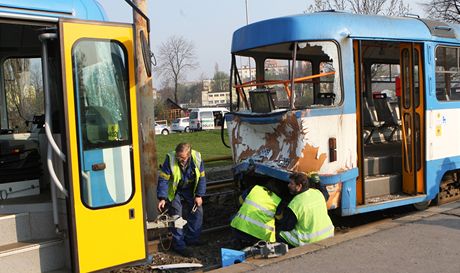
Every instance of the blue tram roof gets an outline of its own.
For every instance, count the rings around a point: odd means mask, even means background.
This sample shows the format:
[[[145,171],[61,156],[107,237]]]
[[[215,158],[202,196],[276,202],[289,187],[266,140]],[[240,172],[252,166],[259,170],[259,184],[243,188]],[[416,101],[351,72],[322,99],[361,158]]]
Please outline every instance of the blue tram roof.
[[[61,17],[103,21],[107,20],[107,17],[101,5],[95,0],[0,0],[0,13],[27,15],[58,18]]]
[[[261,46],[276,44],[285,42],[307,40],[328,40],[332,39],[339,40],[346,37],[369,39],[382,39],[419,41],[424,40],[433,40],[456,41],[460,35],[460,25],[448,24],[439,22],[439,25],[447,26],[451,28],[451,35],[449,35],[457,38],[435,37],[430,30],[424,20],[412,17],[392,17],[377,15],[361,15],[342,12],[330,11],[332,12],[319,12],[308,14],[296,15],[271,19],[254,23],[236,30],[233,35],[232,48],[233,53]]]

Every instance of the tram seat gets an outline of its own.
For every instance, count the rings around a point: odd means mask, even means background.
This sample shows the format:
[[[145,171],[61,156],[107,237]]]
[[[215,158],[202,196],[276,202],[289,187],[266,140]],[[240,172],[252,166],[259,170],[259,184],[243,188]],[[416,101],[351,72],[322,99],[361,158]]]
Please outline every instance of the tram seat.
[[[391,140],[395,132],[400,129],[400,122],[396,116],[391,109],[391,107],[386,94],[384,93],[374,93],[373,96],[374,106],[376,110],[378,121],[383,123],[381,127],[386,127],[391,129],[391,133],[386,139],[387,141]]]
[[[449,91],[451,91],[450,94],[449,99],[452,100],[460,100],[460,88],[458,87],[454,87]]]
[[[37,179],[42,175],[42,167],[39,153],[37,148],[33,147],[28,147],[27,143],[20,145],[10,145],[9,141],[0,140],[0,183],[5,183]]]
[[[363,116],[364,129],[369,130],[369,134],[365,137],[364,142],[366,144],[370,141],[374,132],[379,130],[379,129],[384,123],[377,120],[375,116],[374,111],[371,110],[368,104],[367,99],[366,97],[363,97],[363,112],[362,110]]]

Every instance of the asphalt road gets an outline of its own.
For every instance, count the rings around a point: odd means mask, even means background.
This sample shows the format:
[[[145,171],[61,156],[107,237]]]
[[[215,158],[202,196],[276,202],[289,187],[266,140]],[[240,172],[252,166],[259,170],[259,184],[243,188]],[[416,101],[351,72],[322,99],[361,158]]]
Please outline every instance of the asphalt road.
[[[382,272],[409,272],[426,273],[445,272],[460,273],[460,202],[457,202],[438,207],[430,207],[428,210],[416,213],[394,220],[389,219],[375,223],[353,230],[348,233],[310,245],[290,250],[286,256],[270,260],[258,259],[248,260],[240,264],[218,270],[224,272],[259,272],[268,273],[291,272],[319,272],[323,273],[332,272],[351,272],[355,273]]]

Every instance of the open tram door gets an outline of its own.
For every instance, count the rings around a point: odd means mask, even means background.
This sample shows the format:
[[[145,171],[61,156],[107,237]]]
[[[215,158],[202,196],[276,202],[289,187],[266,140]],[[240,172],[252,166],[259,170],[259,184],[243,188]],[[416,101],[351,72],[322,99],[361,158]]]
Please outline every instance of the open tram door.
[[[74,270],[78,272],[91,272],[146,259],[146,240],[139,157],[139,149],[137,125],[136,89],[134,71],[133,26],[124,24],[90,23],[72,20],[64,20],[59,23],[64,92],[66,128],[68,139],[67,150],[70,196],[71,229]]]
[[[401,99],[400,103],[401,113],[402,160],[402,191],[407,194],[412,195],[416,195],[420,193],[425,193],[424,178],[424,151],[423,147],[424,129],[424,98],[422,46],[414,43],[400,43],[400,50],[401,84]]]

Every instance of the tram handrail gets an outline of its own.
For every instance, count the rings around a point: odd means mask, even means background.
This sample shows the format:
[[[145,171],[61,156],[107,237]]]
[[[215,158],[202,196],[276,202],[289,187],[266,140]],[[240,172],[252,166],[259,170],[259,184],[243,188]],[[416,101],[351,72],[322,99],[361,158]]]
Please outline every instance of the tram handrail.
[[[291,97],[292,93],[289,87],[289,84],[293,81],[289,80],[272,80],[261,82],[257,82],[254,80],[239,84],[238,84],[234,86],[239,94],[242,95],[243,91],[243,88],[248,87],[252,87],[276,85],[283,84],[288,97],[289,98]],[[335,71],[333,71],[329,72],[321,73],[303,77],[297,78],[294,79],[294,83],[302,82],[313,79],[327,76],[336,74],[335,73]],[[245,98],[245,103],[247,108],[249,108],[249,104]]]

